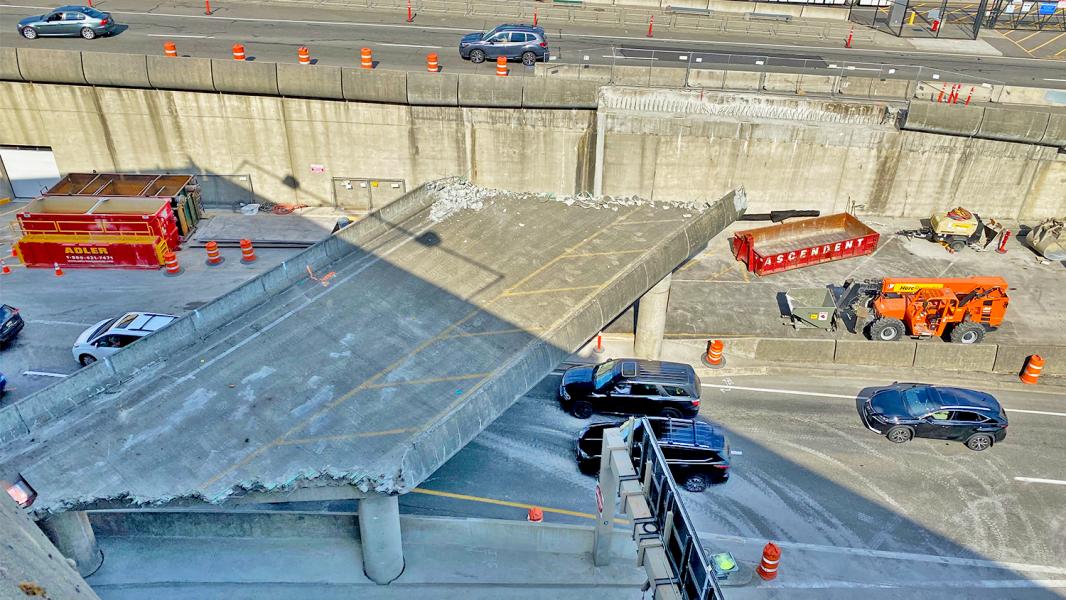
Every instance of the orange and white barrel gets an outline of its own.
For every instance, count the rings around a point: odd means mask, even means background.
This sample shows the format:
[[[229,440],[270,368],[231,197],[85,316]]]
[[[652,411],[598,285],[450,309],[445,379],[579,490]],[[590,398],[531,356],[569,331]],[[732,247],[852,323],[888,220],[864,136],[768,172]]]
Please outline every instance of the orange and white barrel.
[[[220,253],[218,245],[215,241],[208,241],[205,246],[207,255],[206,262],[208,266],[219,266],[224,260]]]
[[[240,239],[240,246],[242,255],[241,262],[245,264],[249,264],[255,262],[257,258],[255,254],[252,242],[248,239]]]
[[[361,68],[366,69],[373,69],[373,63],[372,52],[370,48],[361,48]]]
[[[239,43],[235,43],[232,48],[232,53],[233,59],[238,61],[242,61],[246,60],[246,55],[244,45]]]
[[[501,56],[497,58],[497,62],[496,75],[503,77],[508,76],[507,60],[505,56]]]

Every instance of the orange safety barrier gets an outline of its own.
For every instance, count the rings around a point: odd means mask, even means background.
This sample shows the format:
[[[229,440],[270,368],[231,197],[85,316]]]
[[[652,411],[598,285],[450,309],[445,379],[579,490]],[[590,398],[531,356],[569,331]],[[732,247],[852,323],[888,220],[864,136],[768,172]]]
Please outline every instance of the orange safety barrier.
[[[311,59],[308,47],[301,46],[298,50],[298,58],[299,64],[304,65],[311,65]]]
[[[497,63],[496,76],[508,76],[507,59],[503,56],[499,56],[497,59]]]
[[[537,507],[531,507],[528,511],[527,520],[534,523],[539,523],[543,521],[543,512],[541,508]]]
[[[438,61],[438,55],[435,53],[431,53],[427,55],[427,71],[433,73],[437,72],[439,68]]]
[[[166,41],[164,44],[164,55],[168,57],[178,57],[177,51],[176,44],[171,41]]]
[[[209,266],[219,266],[224,260],[220,253],[217,243],[214,241],[208,241],[205,246],[207,254],[206,264]]]
[[[724,366],[724,359],[723,355],[724,347],[724,343],[720,340],[708,341],[707,349],[702,359],[705,365],[714,368],[716,368]]]
[[[54,263],[54,271],[56,276],[61,278],[64,274],[62,268],[57,264],[59,263]]]
[[[769,581],[775,578],[777,574],[781,552],[778,546],[772,542],[768,542],[764,548],[761,561],[756,571],[763,580]]]
[[[233,59],[238,61],[242,61],[246,60],[246,56],[245,49],[243,45],[239,43],[235,43],[232,48]]]
[[[253,245],[251,241],[247,239],[240,239],[240,246],[242,254],[241,263],[248,264],[255,262],[257,258],[255,254]]]
[[[1039,355],[1030,356],[1020,377],[1021,382],[1028,384],[1037,384],[1038,380],[1041,375],[1045,360]]]
[[[370,48],[361,48],[361,68],[366,69],[372,69],[373,65],[372,52]]]
[[[0,274],[5,275],[11,274],[11,270],[9,266],[2,260],[0,260]]]
[[[182,269],[177,258],[175,253],[169,251],[164,253],[165,276],[175,276],[182,273]]]

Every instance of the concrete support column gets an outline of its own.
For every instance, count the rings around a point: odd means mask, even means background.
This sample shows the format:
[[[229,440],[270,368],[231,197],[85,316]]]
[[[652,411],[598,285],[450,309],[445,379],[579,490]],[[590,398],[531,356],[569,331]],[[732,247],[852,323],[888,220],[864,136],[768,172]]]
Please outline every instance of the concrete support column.
[[[379,584],[385,585],[399,577],[403,572],[405,565],[401,540],[398,500],[398,496],[372,495],[359,501],[358,514],[364,571],[368,578]]]
[[[52,515],[39,523],[40,527],[64,557],[71,559],[75,562],[78,573],[83,577],[88,577],[97,571],[103,562],[103,555],[96,542],[94,533],[85,511],[71,511]]]
[[[672,275],[667,275],[639,299],[634,346],[634,353],[639,358],[655,360],[660,359],[665,328],[671,281]]]
[[[600,107],[597,111],[596,131],[594,165],[593,196],[603,196],[603,179],[605,144],[605,130],[607,125],[606,108]]]

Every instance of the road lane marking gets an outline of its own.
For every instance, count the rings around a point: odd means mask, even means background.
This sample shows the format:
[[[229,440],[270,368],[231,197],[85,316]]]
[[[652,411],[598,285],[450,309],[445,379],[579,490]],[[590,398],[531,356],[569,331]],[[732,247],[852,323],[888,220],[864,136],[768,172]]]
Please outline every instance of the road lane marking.
[[[580,512],[564,509],[544,507],[539,505],[508,501],[489,498],[422,488],[413,488],[411,492],[421,494],[474,502],[522,509],[526,510],[537,507],[546,513],[551,513],[593,520],[597,520],[598,516],[591,513]],[[614,520],[617,524],[630,525],[628,520],[616,518]]]
[[[1046,78],[1042,80],[1044,81],[1061,82],[1066,82],[1066,79],[1065,79]],[[1062,51],[1066,53],[1066,50]],[[1062,55],[1062,52],[1058,53]],[[1057,53],[1056,56],[1058,55]]]
[[[1014,412],[1032,414],[1066,417],[1066,413],[1042,411],[1029,410],[1017,409],[1005,408],[1008,413]]]
[[[40,320],[32,319],[27,321],[27,323],[35,324],[52,325],[72,326],[89,327],[93,325],[93,323],[87,323],[63,321],[47,320]]]
[[[850,395],[819,392],[812,392],[791,390],[768,388],[760,388],[703,383],[701,387],[707,387],[726,390],[732,389],[737,390],[784,394],[795,395],[853,399],[857,399],[857,394]]]
[[[161,34],[154,34],[150,33],[145,35],[149,37],[177,38],[183,38],[206,39],[213,39],[213,36],[199,35],[183,35]]]
[[[51,377],[58,378],[65,378],[69,376],[68,374],[54,373],[50,372],[36,371],[27,370],[22,372],[22,375],[31,375]]]
[[[374,41],[376,42],[370,42],[376,46],[406,47],[415,48],[438,49],[443,49],[439,46],[416,44],[388,43],[387,43]]]
[[[1028,483],[1041,483],[1055,485],[1062,485],[1066,486],[1066,481],[1061,480],[1045,479],[1041,478],[1019,477],[1015,477],[1013,480]]]
[[[1065,35],[1066,35],[1066,32],[1059,34],[1045,42],[1031,49],[1031,51],[1034,52],[1056,41]]]

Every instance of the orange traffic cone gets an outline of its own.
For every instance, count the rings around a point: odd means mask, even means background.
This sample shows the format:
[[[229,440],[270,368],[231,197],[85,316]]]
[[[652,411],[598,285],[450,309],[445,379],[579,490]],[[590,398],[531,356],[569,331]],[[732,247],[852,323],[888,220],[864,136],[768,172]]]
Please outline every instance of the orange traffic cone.
[[[527,520],[534,523],[539,523],[543,521],[543,512],[541,508],[537,507],[531,507],[528,511]]]
[[[2,260],[0,260],[0,274],[5,275],[11,274],[11,270],[9,266]]]
[[[57,264],[59,263],[54,263],[54,267],[55,275],[58,277],[62,277],[64,273],[63,272],[62,268]]]

